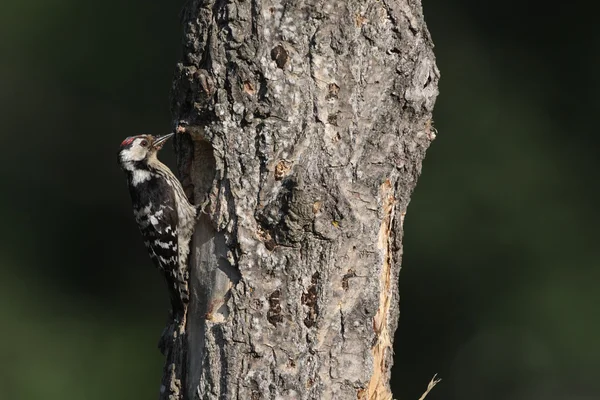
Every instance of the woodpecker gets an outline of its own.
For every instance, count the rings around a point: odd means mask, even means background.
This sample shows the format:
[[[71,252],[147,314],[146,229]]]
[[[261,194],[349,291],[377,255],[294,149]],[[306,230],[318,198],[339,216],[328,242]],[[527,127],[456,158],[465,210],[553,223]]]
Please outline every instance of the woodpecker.
[[[188,280],[189,276],[187,261],[189,253],[189,244],[195,225],[196,209],[188,200],[179,181],[166,165],[158,160],[157,154],[165,142],[175,134],[171,133],[160,137],[149,135],[139,135],[126,138],[121,144],[118,154],[118,162],[121,168],[125,172],[133,207],[133,213],[148,252],[155,265],[165,276],[169,290],[173,312],[177,316],[181,317],[189,298]]]

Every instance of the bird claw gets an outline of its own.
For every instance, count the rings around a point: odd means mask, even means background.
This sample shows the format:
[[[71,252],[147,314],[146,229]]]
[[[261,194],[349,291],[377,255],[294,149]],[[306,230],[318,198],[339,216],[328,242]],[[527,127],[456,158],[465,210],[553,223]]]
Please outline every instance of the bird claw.
[[[208,213],[206,210],[210,203],[210,199],[208,197],[203,203],[197,206],[196,207],[196,219],[199,219],[201,215],[208,215]]]

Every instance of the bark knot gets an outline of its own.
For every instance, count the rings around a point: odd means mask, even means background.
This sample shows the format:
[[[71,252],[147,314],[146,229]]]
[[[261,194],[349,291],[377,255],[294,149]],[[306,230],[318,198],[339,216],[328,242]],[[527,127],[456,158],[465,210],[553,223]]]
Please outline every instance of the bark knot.
[[[276,64],[278,68],[283,69],[287,63],[289,58],[288,54],[284,47],[282,45],[278,45],[272,49],[271,52],[271,57],[273,61],[275,61]]]

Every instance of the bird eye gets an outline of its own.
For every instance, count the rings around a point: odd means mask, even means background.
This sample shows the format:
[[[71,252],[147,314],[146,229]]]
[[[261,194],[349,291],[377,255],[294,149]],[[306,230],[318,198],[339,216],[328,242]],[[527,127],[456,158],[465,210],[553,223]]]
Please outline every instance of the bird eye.
[[[143,147],[147,147],[148,143],[148,141],[146,140],[142,140],[140,143],[141,146]]]

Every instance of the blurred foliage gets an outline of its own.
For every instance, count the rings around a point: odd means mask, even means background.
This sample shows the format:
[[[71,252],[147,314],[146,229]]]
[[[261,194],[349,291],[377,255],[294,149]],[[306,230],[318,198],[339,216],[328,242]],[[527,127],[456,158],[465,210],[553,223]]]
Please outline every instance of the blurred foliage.
[[[595,309],[600,300],[597,239],[599,189],[596,181],[598,141],[592,118],[599,106],[596,67],[600,60],[588,51],[599,46],[594,14],[575,1],[559,8],[537,0],[519,6],[493,2],[424,0],[425,13],[434,41],[442,77],[435,115],[438,137],[430,149],[406,219],[405,252],[401,280],[402,314],[395,344],[396,358],[392,382],[397,398],[418,399],[434,372],[444,378],[427,399],[597,399],[600,395],[597,373],[600,369],[600,319]],[[0,200],[4,228],[0,240],[0,317],[3,322],[0,346],[5,361],[0,367],[4,399],[107,399],[156,398],[163,360],[156,346],[164,322],[167,302],[159,275],[151,268],[133,220],[123,177],[116,165],[116,149],[122,138],[137,132],[166,133],[170,123],[168,95],[180,44],[179,12],[183,2],[35,0],[28,2],[4,2],[0,7],[0,97],[3,150],[0,169],[4,190]]]

